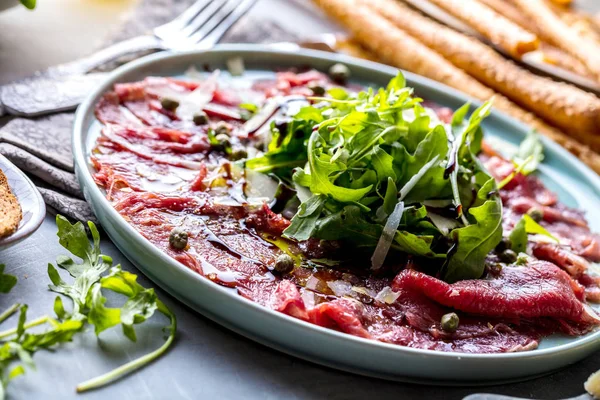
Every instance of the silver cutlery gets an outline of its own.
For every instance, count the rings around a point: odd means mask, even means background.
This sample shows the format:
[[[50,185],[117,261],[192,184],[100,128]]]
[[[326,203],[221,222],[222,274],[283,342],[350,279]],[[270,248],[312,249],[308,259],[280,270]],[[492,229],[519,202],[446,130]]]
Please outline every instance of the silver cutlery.
[[[0,87],[0,115],[6,113],[19,116],[32,117],[50,113],[70,110],[75,108],[86,94],[97,84],[104,74],[84,74],[106,64],[130,55],[148,51],[167,50],[178,51],[201,48],[212,48],[241,17],[247,13],[257,0],[198,0],[173,20],[153,29],[152,35],[139,36],[115,44],[84,58],[44,70],[31,77]]]

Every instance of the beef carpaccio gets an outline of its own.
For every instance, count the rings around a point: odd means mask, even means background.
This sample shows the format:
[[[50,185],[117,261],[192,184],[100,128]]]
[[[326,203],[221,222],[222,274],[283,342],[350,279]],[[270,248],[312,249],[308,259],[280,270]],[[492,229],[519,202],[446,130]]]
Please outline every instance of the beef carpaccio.
[[[556,333],[579,336],[596,328],[600,319],[587,303],[600,301],[599,279],[589,271],[590,263],[600,261],[599,237],[591,232],[581,212],[562,205],[534,174],[525,174],[519,164],[505,159],[484,144],[477,150],[479,163],[500,184],[486,196],[498,196],[502,224],[490,236],[493,250],[481,256],[483,261],[476,278],[445,279],[444,270],[453,264],[446,258],[460,255],[455,246],[461,235],[439,234],[449,224],[479,225],[467,214],[465,197],[460,206],[439,200],[422,201],[403,194],[403,187],[417,187],[409,175],[391,196],[402,216],[394,226],[400,229],[419,209],[426,213],[417,225],[436,234],[418,234],[430,246],[425,250],[398,250],[400,239],[394,242],[375,265],[373,251],[377,241],[365,249],[351,240],[313,231],[300,241],[286,234],[295,215],[313,212],[303,207],[315,186],[300,188],[288,178],[313,161],[302,152],[287,154],[288,179],[277,177],[277,168],[248,168],[251,159],[265,159],[264,153],[274,154],[275,163],[284,152],[275,147],[294,136],[284,137],[281,132],[293,129],[296,114],[306,106],[321,110],[328,97],[339,98],[344,76],[334,70],[333,78],[313,70],[302,72],[278,72],[271,80],[223,79],[217,71],[202,79],[150,77],[140,82],[118,84],[96,105],[96,116],[104,126],[92,154],[96,183],[106,190],[106,197],[123,218],[159,249],[202,276],[268,308],[314,324],[364,338],[416,348],[471,353],[501,353],[535,349],[542,337]],[[422,103],[431,120],[451,132],[453,111],[426,101]],[[529,234],[518,252],[511,251],[517,227],[533,222],[542,234]],[[349,224],[350,210],[368,210],[372,201],[352,200],[344,221]],[[388,213],[388,222],[379,218],[377,235],[385,236],[394,213]],[[448,182],[452,179],[452,154],[440,171]],[[382,135],[372,146],[393,149],[399,147]],[[433,159],[412,176],[424,177],[435,168]],[[442,187],[433,197],[454,197]],[[412,102],[402,110],[405,121],[412,112]],[[411,148],[406,157],[416,157],[420,147]],[[321,217],[336,215],[324,206]],[[297,239],[307,222],[294,230]],[[387,173],[399,177],[397,165]],[[449,133],[448,154],[454,148]],[[444,212],[431,212],[442,204]],[[479,201],[473,196],[471,207]]]

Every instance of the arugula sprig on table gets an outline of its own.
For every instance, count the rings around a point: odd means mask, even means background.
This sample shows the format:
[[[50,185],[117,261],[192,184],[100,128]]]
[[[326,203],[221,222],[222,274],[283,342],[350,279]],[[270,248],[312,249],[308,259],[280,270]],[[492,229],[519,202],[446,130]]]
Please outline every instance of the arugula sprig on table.
[[[273,138],[263,156],[248,162],[247,166],[264,173],[272,173],[310,191],[311,196],[303,201],[284,234],[288,239],[302,241],[311,238],[348,241],[357,248],[372,252],[385,234],[391,238],[390,251],[397,251],[428,259],[428,265],[438,265],[440,275],[449,282],[483,276],[485,257],[502,239],[502,206],[495,181],[478,159],[483,135],[480,124],[490,111],[492,102],[484,103],[467,118],[469,104],[456,111],[450,127],[444,124],[414,96],[411,88],[406,87],[403,75],[399,73],[385,88],[354,93],[338,87],[329,90],[327,97],[311,98],[313,105],[301,109],[282,132],[280,126],[272,125]],[[386,224],[394,210],[402,213],[400,222],[391,236],[386,230]],[[453,208],[457,214],[450,218],[440,214],[439,208]]]
[[[93,241],[89,241],[84,225],[80,221],[73,225],[65,217],[57,216],[57,221],[59,243],[73,255],[81,259],[80,264],[66,256],[58,257],[57,264],[60,268],[66,270],[73,279],[70,283],[65,282],[52,264],[48,264],[48,274],[52,283],[49,289],[71,299],[73,304],[71,311],[67,311],[60,296],[56,296],[53,309],[57,317],[43,316],[27,323],[27,306],[15,304],[0,315],[0,323],[19,310],[20,314],[17,327],[0,333],[0,373],[2,384],[0,388],[0,399],[4,398],[6,385],[13,379],[25,372],[25,367],[34,368],[32,356],[37,351],[43,349],[51,349],[61,344],[72,340],[73,336],[84,331],[86,326],[92,325],[97,336],[105,330],[120,324],[125,336],[132,341],[136,341],[135,325],[143,323],[157,311],[167,317],[170,322],[167,328],[168,338],[161,347],[112,371],[78,385],[76,391],[81,392],[101,387],[142,367],[163,354],[173,342],[176,330],[176,317],[158,298],[153,289],[146,289],[137,282],[137,276],[121,269],[120,265],[112,267],[112,259],[100,253],[100,236],[95,224],[87,222]],[[126,299],[120,308],[107,307],[105,294],[107,290],[122,295]],[[0,266],[0,290],[12,282],[16,284],[16,278],[2,274],[3,266]],[[31,332],[30,328],[46,324],[46,330]]]

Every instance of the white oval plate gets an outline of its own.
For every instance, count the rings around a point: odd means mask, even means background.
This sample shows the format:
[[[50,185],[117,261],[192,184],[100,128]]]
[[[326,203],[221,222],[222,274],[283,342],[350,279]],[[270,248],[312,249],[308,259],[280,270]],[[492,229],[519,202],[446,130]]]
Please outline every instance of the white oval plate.
[[[41,195],[31,180],[4,156],[0,155],[0,168],[6,176],[10,187],[22,208],[22,218],[16,231],[12,234],[4,238],[0,238],[0,250],[16,244],[29,236],[39,228],[44,218],[46,210],[44,201]]]
[[[334,62],[344,62],[351,70],[353,79],[359,83],[383,86],[398,72],[394,68],[345,56],[315,51],[288,51],[253,45],[226,45],[209,50],[184,53],[163,53],[149,56],[119,68],[83,102],[77,111],[73,139],[76,172],[85,196],[102,225],[119,249],[147,276],[175,297],[204,315],[241,334],[275,349],[334,368],[388,379],[439,384],[469,385],[520,380],[544,374],[578,361],[600,348],[600,331],[578,338],[559,336],[544,339],[539,349],[527,352],[504,354],[477,354],[447,353],[409,348],[359,338],[307,323],[265,308],[213,283],[174,260],[154,246],[124,220],[105,198],[105,194],[93,181],[89,156],[99,132],[100,125],[94,116],[94,107],[104,92],[111,90],[114,83],[138,81],[149,75],[180,76],[192,64],[200,71],[204,65],[225,70],[227,59],[240,56],[245,60],[246,69],[254,73],[309,66],[325,72]],[[600,178],[558,145],[543,138],[546,151],[544,164],[541,169],[542,178],[567,204],[585,209],[595,231],[600,230]],[[444,85],[407,73],[408,84],[416,89],[417,95],[455,109],[471,99],[473,104],[479,103]],[[527,132],[527,127],[495,111],[485,122],[486,133],[498,140],[518,144]]]

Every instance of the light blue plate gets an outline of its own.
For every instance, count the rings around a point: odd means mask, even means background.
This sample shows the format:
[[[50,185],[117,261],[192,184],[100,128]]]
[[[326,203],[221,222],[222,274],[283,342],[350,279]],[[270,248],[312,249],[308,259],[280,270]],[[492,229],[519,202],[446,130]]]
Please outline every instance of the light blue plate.
[[[539,376],[576,362],[600,348],[600,331],[577,338],[557,336],[543,340],[539,349],[527,352],[495,355],[450,353],[413,349],[359,338],[309,324],[258,305],[202,277],[163,253],[143,237],[116,212],[105,198],[105,194],[93,181],[89,156],[100,127],[93,114],[95,102],[116,83],[136,81],[148,76],[178,76],[193,64],[200,70],[205,65],[226,70],[226,60],[241,55],[249,73],[263,73],[284,68],[308,66],[325,71],[335,62],[342,62],[350,67],[353,79],[363,84],[385,86],[398,71],[394,68],[344,56],[314,51],[286,51],[251,45],[226,45],[211,50],[186,53],[162,53],[143,58],[118,69],[79,106],[74,127],[73,144],[76,172],[85,196],[102,225],[116,245],[144,274],[181,301],[206,316],[241,334],[275,349],[334,368],[385,379],[459,385],[514,381]],[[546,158],[540,169],[541,178],[566,204],[585,210],[594,230],[600,230],[600,180],[598,176],[558,145],[543,138]],[[455,109],[471,99],[448,87],[407,72],[407,80],[420,96]],[[528,127],[494,111],[484,124],[487,135],[504,148],[518,144],[527,132]]]

